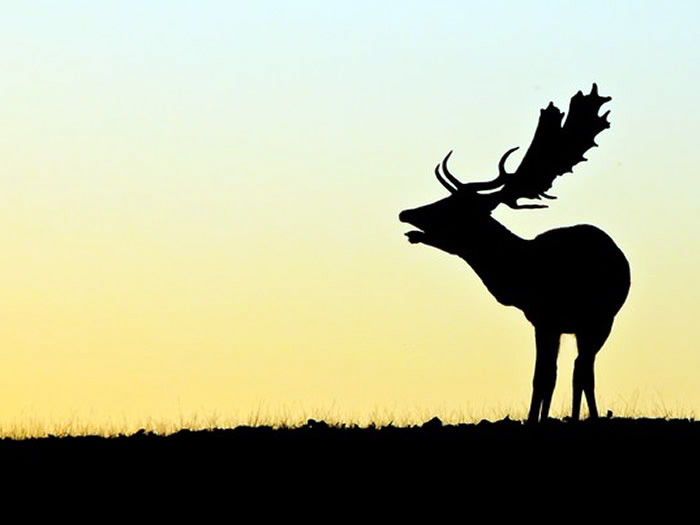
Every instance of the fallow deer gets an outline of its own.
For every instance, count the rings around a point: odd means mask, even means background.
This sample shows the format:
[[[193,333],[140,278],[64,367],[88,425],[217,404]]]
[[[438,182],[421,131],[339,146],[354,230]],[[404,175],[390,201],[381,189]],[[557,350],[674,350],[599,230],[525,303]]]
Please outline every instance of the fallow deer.
[[[536,359],[528,422],[547,420],[556,379],[558,352],[561,334],[570,332],[576,336],[578,352],[574,367],[572,420],[579,420],[582,392],[586,398],[591,419],[598,416],[594,387],[594,363],[596,355],[610,334],[614,318],[626,300],[630,285],[630,268],[625,256],[608,235],[594,226],[580,225],[555,229],[528,240],[515,235],[490,215],[501,202],[515,209],[546,208],[541,204],[518,204],[518,199],[556,198],[546,194],[557,176],[572,172],[574,165],[586,160],[583,156],[590,148],[597,146],[594,140],[597,134],[609,127],[608,114],[598,115],[600,107],[612,98],[599,96],[595,83],[590,94],[585,95],[580,91],[572,97],[566,119],[562,126],[563,113],[551,103],[541,111],[534,137],[517,170],[509,174],[505,168],[506,159],[518,148],[509,149],[499,161],[499,175],[491,182],[463,183],[450,173],[447,166],[451,151],[435,169],[436,178],[450,193],[449,197],[421,207],[402,211],[398,219],[419,228],[406,234],[410,243],[421,243],[461,257],[478,275],[486,287],[501,304],[518,307],[535,327]]]

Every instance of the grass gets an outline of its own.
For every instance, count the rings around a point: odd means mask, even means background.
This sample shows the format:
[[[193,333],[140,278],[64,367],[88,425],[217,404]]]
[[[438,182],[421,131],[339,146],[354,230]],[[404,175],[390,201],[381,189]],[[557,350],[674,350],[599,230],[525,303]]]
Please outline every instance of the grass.
[[[208,413],[203,411],[186,414],[181,412],[176,418],[160,418],[150,417],[142,420],[98,421],[83,419],[76,414],[64,419],[49,420],[27,417],[7,422],[0,422],[0,438],[23,439],[53,436],[59,437],[96,436],[109,437],[121,435],[132,435],[140,431],[165,436],[174,434],[183,429],[195,431],[204,430],[233,429],[240,426],[257,427],[271,427],[275,429],[292,429],[302,427],[310,420],[322,421],[333,427],[381,428],[390,426],[406,428],[421,425],[437,416],[446,425],[455,425],[465,423],[476,423],[482,420],[497,421],[506,419],[524,421],[527,416],[527,405],[517,408],[496,406],[488,409],[476,410],[468,406],[464,409],[441,407],[419,407],[410,411],[399,411],[379,406],[365,414],[341,412],[334,406],[312,409],[282,407],[278,410],[272,410],[269,406],[261,404],[245,416],[221,414],[215,411]],[[612,403],[601,403],[603,418],[609,410],[614,417],[632,419],[647,418],[671,420],[676,419],[695,420],[695,410],[680,406],[669,406],[658,396],[644,402],[640,395],[636,394],[628,399],[619,399]],[[570,406],[563,405],[553,408],[551,417],[562,420],[570,414]],[[583,418],[588,417],[584,409]]]

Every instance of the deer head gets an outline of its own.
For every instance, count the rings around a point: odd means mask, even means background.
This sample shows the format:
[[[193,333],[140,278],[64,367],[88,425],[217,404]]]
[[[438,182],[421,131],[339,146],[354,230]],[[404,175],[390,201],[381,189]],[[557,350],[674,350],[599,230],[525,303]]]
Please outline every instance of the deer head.
[[[564,114],[551,102],[546,108],[541,110],[538,125],[531,143],[517,170],[512,173],[506,171],[505,164],[508,158],[518,147],[510,149],[502,157],[498,165],[499,175],[489,182],[463,183],[451,174],[447,166],[452,150],[435,169],[435,174],[439,182],[450,192],[450,196],[433,203],[418,208],[402,211],[398,218],[422,230],[406,233],[410,243],[427,242],[452,253],[456,242],[463,242],[470,231],[481,232],[478,222],[487,221],[493,209],[502,203],[514,209],[532,209],[548,207],[542,204],[519,204],[517,199],[555,199],[546,193],[551,187],[555,178],[566,173],[571,173],[575,165],[586,160],[583,155],[591,148],[597,146],[594,140],[597,134],[610,126],[607,118],[609,111],[601,116],[597,114],[601,106],[612,98],[599,96],[595,82],[589,94],[585,95],[580,91],[571,98],[568,115],[562,126]],[[468,224],[473,227],[464,228]]]

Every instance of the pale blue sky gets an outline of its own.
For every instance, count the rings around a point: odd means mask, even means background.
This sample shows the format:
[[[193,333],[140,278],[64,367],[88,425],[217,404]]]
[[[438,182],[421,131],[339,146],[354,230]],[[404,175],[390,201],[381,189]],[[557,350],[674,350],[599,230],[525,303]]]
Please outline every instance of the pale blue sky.
[[[616,239],[632,263],[633,288],[601,370],[602,396],[629,396],[634,389],[667,392],[671,402],[683,398],[700,411],[700,388],[684,371],[700,368],[694,337],[698,308],[700,237],[697,227],[700,58],[698,2],[313,2],[14,2],[4,7],[0,22],[1,114],[0,241],[7,255],[0,272],[4,296],[0,311],[7,321],[0,344],[16,362],[0,370],[0,383],[14,398],[11,412],[50,401],[59,413],[78,407],[90,382],[96,407],[120,405],[96,392],[103,381],[115,393],[136,388],[149,414],[178,396],[200,406],[218,406],[210,392],[226,393],[231,384],[246,399],[342,400],[354,410],[397,397],[415,404],[469,399],[508,405],[528,395],[533,347],[527,323],[496,304],[466,267],[444,255],[407,245],[397,212],[444,196],[432,167],[453,147],[452,170],[464,180],[493,178],[500,155],[514,145],[524,148],[510,160],[512,169],[532,137],[539,110],[551,100],[566,111],[571,95],[597,81],[602,95],[610,95],[611,127],[575,174],[559,179],[551,192],[560,198],[545,212],[496,211],[496,216],[521,235],[531,236],[560,225],[587,222],[599,225]],[[47,363],[60,363],[75,397],[64,397]],[[143,392],[132,385],[145,353],[157,364],[140,375]],[[434,334],[456,328],[439,348],[428,348]],[[464,351],[475,337],[487,352]],[[49,386],[42,395],[29,387],[36,383]]]

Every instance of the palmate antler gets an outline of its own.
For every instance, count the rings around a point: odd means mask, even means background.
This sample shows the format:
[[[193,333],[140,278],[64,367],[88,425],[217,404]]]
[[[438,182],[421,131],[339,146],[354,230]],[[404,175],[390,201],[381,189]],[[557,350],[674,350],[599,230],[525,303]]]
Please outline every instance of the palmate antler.
[[[505,163],[510,154],[519,148],[512,148],[505,153],[499,163],[499,174],[497,178],[488,182],[464,184],[458,181],[447,169],[447,162],[452,152],[445,157],[442,164],[442,173],[454,186],[456,190],[467,189],[475,191],[502,188],[492,196],[514,209],[535,208],[545,208],[540,204],[530,204],[520,205],[516,202],[520,198],[539,199],[543,197],[551,199],[556,198],[547,194],[557,176],[572,172],[574,166],[580,162],[585,161],[584,155],[590,148],[598,146],[594,140],[597,134],[611,126],[607,119],[609,111],[599,117],[598,112],[603,104],[612,98],[598,96],[597,86],[594,82],[590,94],[585,95],[580,91],[571,98],[568,115],[563,125],[561,123],[564,115],[551,101],[546,109],[541,110],[538,125],[531,143],[517,170],[513,173],[508,173],[505,169]],[[441,183],[453,191],[439,175],[439,165],[436,169],[436,174]]]
[[[520,207],[516,202],[518,198],[540,199],[541,197],[550,198],[545,192],[550,189],[556,177],[565,173],[571,173],[575,165],[585,160],[584,155],[590,148],[598,146],[594,140],[596,135],[611,125],[607,120],[609,111],[600,117],[597,113],[603,104],[611,100],[611,97],[602,97],[598,95],[597,86],[594,82],[590,95],[585,95],[580,91],[572,97],[566,121],[561,125],[564,114],[550,102],[549,106],[541,111],[538,126],[530,146],[516,172],[508,177],[500,193],[503,202],[514,208]]]

